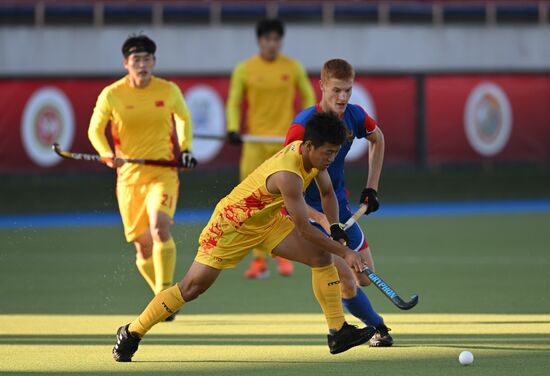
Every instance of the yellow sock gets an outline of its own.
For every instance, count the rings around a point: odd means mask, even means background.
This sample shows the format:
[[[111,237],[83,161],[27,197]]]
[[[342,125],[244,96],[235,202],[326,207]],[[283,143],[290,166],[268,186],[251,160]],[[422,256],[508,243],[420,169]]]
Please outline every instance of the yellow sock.
[[[175,270],[176,260],[176,246],[172,238],[166,242],[153,242],[153,255],[155,279],[155,292],[156,294],[172,285]]]
[[[151,301],[139,317],[132,322],[129,327],[129,331],[138,334],[141,338],[157,323],[165,320],[169,316],[181,308],[185,303],[177,284],[157,294]]]
[[[155,285],[156,284],[155,279],[155,274],[153,262],[152,256],[146,259],[139,258],[141,257],[136,257],[136,263],[137,269],[153,291],[156,292]]]
[[[256,259],[266,259],[266,252],[261,251],[256,249],[253,249],[253,258]]]
[[[316,268],[311,268],[312,272],[312,282],[314,294],[320,305],[324,313],[329,329],[340,330],[345,321],[341,298],[340,281],[338,273],[333,263],[327,266]]]

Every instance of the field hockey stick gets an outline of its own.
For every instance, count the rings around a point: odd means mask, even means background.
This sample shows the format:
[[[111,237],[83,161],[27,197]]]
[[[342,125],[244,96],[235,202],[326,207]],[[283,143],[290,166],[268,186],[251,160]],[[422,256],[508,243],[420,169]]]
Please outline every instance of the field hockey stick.
[[[103,163],[111,159],[125,163],[130,163],[139,164],[160,166],[165,167],[182,167],[181,162],[174,160],[161,160],[139,159],[117,158],[104,158],[97,154],[74,153],[69,151],[63,151],[58,143],[54,143],[52,147],[56,154],[63,158],[67,159],[85,161],[92,161],[99,162]]]
[[[408,302],[404,301],[384,280],[366,266],[364,266],[362,273],[366,275],[371,281],[394,305],[403,310],[409,310],[418,304],[418,295],[413,294]],[[359,208],[345,224],[344,226],[344,230],[348,229],[367,211],[367,205],[361,204]]]
[[[367,205],[363,204],[361,204],[359,208],[346,222],[343,229],[346,230],[350,228],[352,226],[358,221],[361,216],[365,214],[367,209]]]
[[[402,310],[408,310],[416,306],[419,298],[417,294],[413,294],[408,302],[403,300],[384,280],[366,266],[365,266],[362,273],[367,275],[367,276],[378,289],[397,307]]]
[[[240,136],[243,142],[252,143],[274,143],[283,144],[286,138],[279,136],[263,136],[249,135],[245,134]],[[227,136],[223,135],[194,134],[193,138],[197,139],[210,140],[227,141]]]

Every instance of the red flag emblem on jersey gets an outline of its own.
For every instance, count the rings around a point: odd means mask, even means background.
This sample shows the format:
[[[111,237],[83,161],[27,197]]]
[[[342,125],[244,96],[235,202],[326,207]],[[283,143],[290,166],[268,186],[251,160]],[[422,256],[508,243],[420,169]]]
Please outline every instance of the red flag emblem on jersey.
[[[157,100],[159,101],[155,101],[155,106],[158,107],[164,107],[164,101],[162,100]]]
[[[281,77],[282,81],[288,81],[290,77],[288,74],[283,74]]]

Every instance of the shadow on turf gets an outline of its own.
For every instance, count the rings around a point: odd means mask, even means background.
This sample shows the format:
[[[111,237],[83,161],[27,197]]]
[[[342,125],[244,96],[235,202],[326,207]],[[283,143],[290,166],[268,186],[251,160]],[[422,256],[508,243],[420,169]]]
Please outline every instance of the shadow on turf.
[[[479,334],[457,335],[448,334],[436,335],[414,334],[395,334],[396,347],[437,347],[460,348],[468,347],[474,349],[486,349],[524,351],[548,351],[548,349],[538,347],[538,345],[550,345],[550,338],[544,334],[520,334],[516,335],[506,334]],[[240,345],[259,346],[285,345],[304,346],[317,346],[326,342],[323,335],[199,335],[152,335],[147,337],[144,344],[149,345],[189,345],[236,346]],[[114,344],[113,336],[101,335],[0,335],[0,344],[53,345],[109,345]],[[505,346],[511,343],[523,346],[519,347]]]
[[[312,361],[294,361],[268,360],[264,361],[260,360],[220,360],[218,359],[206,360],[145,360],[132,360],[133,363],[247,363],[270,364],[317,364],[322,363],[333,364],[333,361],[320,361],[316,360]]]

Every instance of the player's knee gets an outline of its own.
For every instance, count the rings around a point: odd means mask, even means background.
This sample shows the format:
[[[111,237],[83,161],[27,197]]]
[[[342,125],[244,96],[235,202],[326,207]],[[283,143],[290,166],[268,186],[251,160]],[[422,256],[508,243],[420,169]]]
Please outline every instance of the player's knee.
[[[372,283],[370,279],[366,276],[363,274],[362,274],[358,276],[357,281],[358,285],[362,287],[366,287],[371,285]]]
[[[340,286],[343,298],[351,298],[355,296],[356,294],[357,287],[356,282],[354,278],[349,278],[341,276],[340,277]]]
[[[373,283],[369,280],[365,280],[367,281],[360,281],[358,282],[361,287],[366,287],[371,285]]]
[[[136,251],[137,255],[136,256],[142,259],[148,259],[153,256],[152,255],[152,243],[142,242],[135,242]]]
[[[158,226],[154,226],[151,230],[151,233],[154,240],[154,241],[159,242],[165,242],[169,241],[171,237],[169,229],[169,226],[165,225],[156,225]]]

